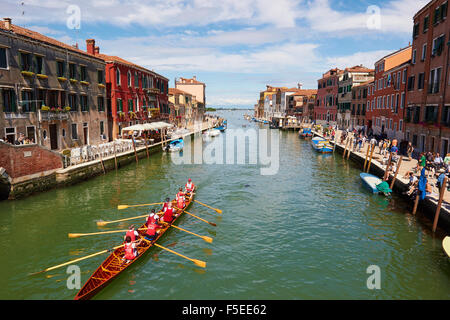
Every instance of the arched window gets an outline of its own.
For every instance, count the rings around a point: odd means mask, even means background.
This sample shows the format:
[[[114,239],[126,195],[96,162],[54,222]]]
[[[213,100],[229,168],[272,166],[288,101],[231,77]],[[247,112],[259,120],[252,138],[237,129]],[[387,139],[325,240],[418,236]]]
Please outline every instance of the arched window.
[[[131,72],[129,71],[128,70],[127,77],[128,86],[131,87],[132,85]]]

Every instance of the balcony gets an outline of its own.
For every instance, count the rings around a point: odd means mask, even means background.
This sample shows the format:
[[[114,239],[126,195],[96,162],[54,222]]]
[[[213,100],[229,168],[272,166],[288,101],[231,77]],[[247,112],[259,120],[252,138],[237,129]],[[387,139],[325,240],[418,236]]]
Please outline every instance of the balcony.
[[[64,121],[69,119],[69,113],[67,112],[46,112],[42,111],[41,114],[41,121]]]

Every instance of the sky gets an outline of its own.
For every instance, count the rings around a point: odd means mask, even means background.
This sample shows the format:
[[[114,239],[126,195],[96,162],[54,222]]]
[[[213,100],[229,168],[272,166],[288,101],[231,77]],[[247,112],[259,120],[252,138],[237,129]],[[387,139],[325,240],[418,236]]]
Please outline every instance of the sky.
[[[387,54],[406,46],[412,41],[413,15],[429,0],[383,0],[377,1],[353,0],[128,0],[1,0],[1,12],[4,17],[12,17],[13,23],[36,31],[69,44],[79,43],[80,50],[86,48],[85,39],[94,38],[102,53],[118,56],[152,70],[170,79],[169,87],[174,87],[174,78],[179,77],[190,78],[195,75],[198,80],[206,83],[206,97],[208,106],[240,107],[252,108],[267,85],[294,87],[300,82],[305,89],[317,89],[317,80],[330,68],[338,67],[342,69],[361,64],[372,69],[375,62]]]

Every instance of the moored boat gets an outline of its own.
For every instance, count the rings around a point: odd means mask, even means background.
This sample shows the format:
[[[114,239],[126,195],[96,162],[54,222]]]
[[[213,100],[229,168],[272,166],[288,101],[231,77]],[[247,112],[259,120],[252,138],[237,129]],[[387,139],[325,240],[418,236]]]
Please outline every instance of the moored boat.
[[[312,137],[312,129],[310,128],[303,128],[299,130],[299,135],[301,138],[305,138]]]
[[[389,187],[388,183],[373,175],[368,173],[360,173],[360,176],[365,186],[374,193],[382,193],[386,195],[389,195],[392,191]]]
[[[175,152],[183,150],[184,147],[184,143],[183,139],[178,139],[173,141],[172,141],[167,145],[166,150],[166,151],[171,152]]]
[[[449,257],[450,259],[450,236],[446,236],[443,240],[442,244],[445,254],[446,252],[447,257]]]
[[[115,249],[94,272],[77,294],[74,299],[77,300],[83,300],[90,299],[126,269],[141,258],[166,231],[174,224],[177,219],[181,217],[184,212],[192,202],[195,193],[193,191],[188,199],[186,199],[186,204],[184,209],[182,209],[179,216],[174,218],[172,222],[164,227],[162,227],[160,232],[156,239],[152,241],[143,240],[136,248],[138,252],[138,256],[127,264],[122,259],[124,255],[124,248],[122,247]],[[139,234],[143,238],[145,235],[145,230],[138,230]],[[145,222],[139,229],[146,228]]]
[[[317,152],[322,153],[332,153],[333,151],[333,147],[330,142],[320,137],[316,137],[311,140],[311,143],[313,147]]]

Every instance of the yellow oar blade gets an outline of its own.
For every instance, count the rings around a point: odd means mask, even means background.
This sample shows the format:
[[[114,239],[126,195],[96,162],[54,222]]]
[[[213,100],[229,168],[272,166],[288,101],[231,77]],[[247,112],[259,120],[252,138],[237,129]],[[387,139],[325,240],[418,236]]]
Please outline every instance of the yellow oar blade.
[[[96,222],[97,226],[104,226],[108,224],[108,222],[102,221],[98,221]]]
[[[126,209],[130,206],[126,205],[118,205],[117,209],[120,210]]]
[[[209,243],[212,243],[213,241],[213,239],[212,238],[207,236],[203,236],[203,238],[202,236],[203,240]]]
[[[163,204],[163,202],[160,202],[156,203],[143,204],[133,205],[118,205],[117,208],[119,210],[126,209],[132,207],[136,207],[147,206]]]
[[[200,260],[194,259],[193,258],[193,262],[198,266],[204,268],[206,268],[206,262]]]
[[[68,236],[68,238],[77,238],[81,236],[81,234],[73,233],[69,233]]]

